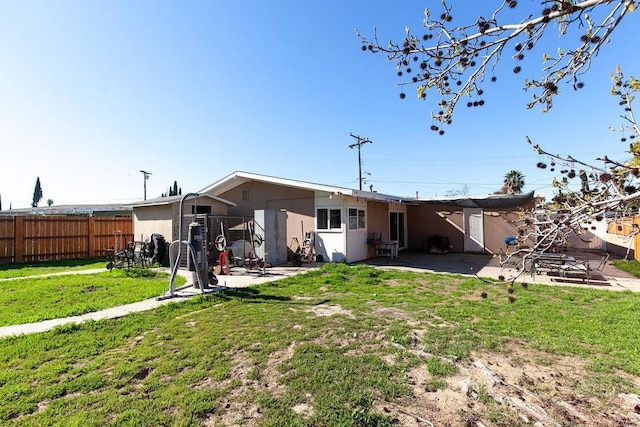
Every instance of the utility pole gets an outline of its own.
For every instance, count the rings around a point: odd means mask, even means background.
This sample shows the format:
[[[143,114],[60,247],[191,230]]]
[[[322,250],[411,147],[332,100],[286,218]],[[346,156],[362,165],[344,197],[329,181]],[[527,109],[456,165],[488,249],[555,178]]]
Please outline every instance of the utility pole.
[[[142,170],[140,170],[144,177],[144,200],[147,200],[146,183],[152,173]]]
[[[363,182],[361,164],[361,157],[360,150],[361,146],[367,143],[372,143],[372,141],[366,138],[363,138],[352,133],[350,133],[350,136],[356,139],[356,143],[349,145],[349,148],[353,148],[358,147],[358,159],[359,181],[359,190],[362,190],[362,184]]]

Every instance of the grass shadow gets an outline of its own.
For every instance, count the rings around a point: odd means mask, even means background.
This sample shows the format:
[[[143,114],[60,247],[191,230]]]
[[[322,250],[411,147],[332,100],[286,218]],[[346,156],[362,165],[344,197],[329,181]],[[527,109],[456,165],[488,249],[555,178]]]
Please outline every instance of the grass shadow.
[[[257,303],[273,301],[280,302],[290,302],[292,298],[288,297],[263,294],[258,289],[247,287],[245,288],[230,288],[221,293],[218,297],[221,298],[227,297],[227,299],[236,299],[244,302]]]
[[[288,303],[292,305],[317,306],[329,303],[331,300],[326,298],[321,300],[313,299],[294,299],[284,296],[278,296],[261,293],[259,289],[247,287],[248,288],[228,288],[216,293],[214,298],[218,301],[227,301],[236,300],[247,303],[263,303],[267,302]]]

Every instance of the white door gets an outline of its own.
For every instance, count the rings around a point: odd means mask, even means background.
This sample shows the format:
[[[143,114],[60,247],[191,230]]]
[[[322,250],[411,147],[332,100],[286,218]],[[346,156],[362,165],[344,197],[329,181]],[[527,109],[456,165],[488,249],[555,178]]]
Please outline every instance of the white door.
[[[464,252],[477,252],[484,253],[483,212],[481,208],[463,208],[464,226],[464,231],[465,235],[464,242]]]

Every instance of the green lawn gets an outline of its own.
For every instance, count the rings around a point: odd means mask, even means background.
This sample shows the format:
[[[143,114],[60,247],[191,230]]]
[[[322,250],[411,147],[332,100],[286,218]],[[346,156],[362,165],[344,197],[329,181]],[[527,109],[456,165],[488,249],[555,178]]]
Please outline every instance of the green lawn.
[[[108,261],[104,256],[99,258],[66,260],[28,263],[22,263],[0,264],[0,279],[17,277],[21,277],[63,272],[67,272],[90,269],[105,268]]]
[[[615,260],[612,262],[615,267],[621,270],[628,272],[636,277],[640,277],[640,262],[634,259],[635,260]]]
[[[134,302],[160,295],[169,288],[168,274],[146,270],[115,270],[94,274],[74,274],[10,280],[0,282],[0,326],[12,325],[83,314],[107,308]],[[176,282],[179,286],[185,282],[184,278],[178,277]]]
[[[404,425],[401,416],[418,413],[438,425],[469,425],[471,419],[487,425],[532,425],[499,399],[500,393],[519,390],[522,402],[532,392],[539,393],[548,412],[563,425],[578,425],[567,411],[551,412],[556,401],[568,401],[597,418],[614,406],[616,393],[640,391],[634,377],[640,375],[640,294],[537,285],[512,288],[484,283],[474,278],[421,273],[387,272],[370,267],[329,264],[319,270],[250,288],[227,291],[116,319],[61,327],[47,333],[0,339],[0,425],[125,425],[184,426],[209,425],[300,426],[373,426]],[[459,409],[451,394],[460,388],[455,375],[467,376],[480,356],[494,370],[506,365],[526,368],[515,385],[499,390],[486,386],[474,377]],[[527,369],[539,367],[546,370],[565,368],[562,374],[537,374]],[[558,395],[553,389],[564,390],[572,395]]]

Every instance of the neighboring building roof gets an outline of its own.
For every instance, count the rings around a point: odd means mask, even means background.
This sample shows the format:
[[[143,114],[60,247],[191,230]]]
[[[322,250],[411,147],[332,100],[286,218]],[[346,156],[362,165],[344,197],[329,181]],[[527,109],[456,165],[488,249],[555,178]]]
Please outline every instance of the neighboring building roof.
[[[442,204],[451,205],[464,208],[480,208],[493,209],[518,207],[526,205],[534,201],[534,192],[520,194],[496,194],[484,196],[458,196],[439,198],[435,198],[417,199],[418,203],[425,204]]]
[[[175,196],[161,197],[157,198],[144,200],[136,202],[129,204],[130,207],[159,206],[162,205],[168,205],[180,202],[184,196],[182,195],[177,195]],[[230,206],[236,206],[236,204],[232,202],[222,198],[206,193],[200,192],[195,198],[200,198],[204,197],[215,200],[222,203],[226,204]],[[188,199],[193,201],[193,198]]]
[[[366,191],[351,189],[343,187],[308,182],[269,176],[239,171],[237,171],[200,190],[200,193],[222,194],[244,183],[254,181],[313,191],[325,192],[331,194],[342,195],[371,200],[401,203],[411,202],[414,200],[395,196]]]
[[[132,207],[124,204],[104,204],[84,205],[78,204],[76,205],[62,205],[48,206],[13,209],[0,211],[1,215],[86,215],[93,216],[116,215],[131,215]]]

